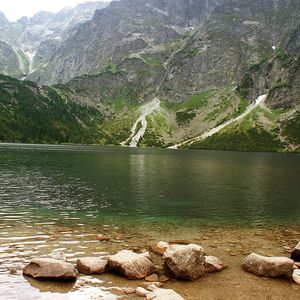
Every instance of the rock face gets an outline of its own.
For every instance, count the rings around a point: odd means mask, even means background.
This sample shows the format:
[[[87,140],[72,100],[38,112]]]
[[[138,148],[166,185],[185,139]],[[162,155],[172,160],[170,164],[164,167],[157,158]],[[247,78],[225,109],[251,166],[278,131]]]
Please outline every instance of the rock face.
[[[293,250],[291,254],[291,258],[295,261],[300,262],[300,241]]]
[[[60,260],[56,260],[51,258],[34,258],[23,270],[23,274],[31,276],[37,279],[47,279],[70,280],[75,280],[77,276],[75,268],[72,264]]]
[[[242,268],[246,271],[254,274],[258,276],[267,277],[277,277],[286,275],[292,273],[293,269],[294,262],[290,259],[285,257],[267,257],[263,256],[253,253],[246,257],[242,263]]]
[[[155,253],[161,255],[163,255],[165,251],[169,248],[170,245],[166,242],[162,241],[160,241],[152,245],[151,246],[151,250]]]
[[[119,273],[130,279],[142,279],[151,274],[155,271],[155,267],[149,258],[149,253],[137,254],[128,250],[122,250],[116,254],[109,257],[109,269]]]
[[[163,265],[165,270],[176,278],[188,280],[194,280],[198,278],[205,273],[205,269],[204,265],[205,261],[203,247],[193,244],[187,245],[171,245],[163,255]]]
[[[147,294],[146,299],[149,300],[184,300],[184,298],[182,297],[177,293],[173,290],[169,289],[164,289],[158,288],[153,291]]]
[[[211,273],[218,272],[222,270],[227,267],[227,266],[220,261],[217,257],[211,256],[205,256],[205,265],[204,263],[205,268],[205,272],[207,273]]]
[[[293,271],[292,277],[295,282],[300,285],[300,269],[297,269]]]
[[[76,267],[79,272],[83,274],[89,275],[94,274],[101,274],[107,271],[108,269],[108,261],[97,257],[85,257],[77,260],[76,265]]]

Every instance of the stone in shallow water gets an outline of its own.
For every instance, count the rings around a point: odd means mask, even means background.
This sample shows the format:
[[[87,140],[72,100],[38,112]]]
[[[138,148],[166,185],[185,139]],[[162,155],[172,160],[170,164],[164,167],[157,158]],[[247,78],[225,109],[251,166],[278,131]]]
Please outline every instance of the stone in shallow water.
[[[227,267],[227,266],[220,261],[217,257],[211,256],[205,256],[205,265],[204,263],[206,273],[211,273],[218,272],[222,270]]]
[[[51,258],[34,258],[23,270],[23,274],[31,276],[37,279],[46,279],[69,280],[75,280],[77,276],[75,268],[73,264],[65,262],[60,260],[56,260]]]
[[[145,280],[149,282],[158,282],[159,280],[158,275],[154,273],[155,274],[152,274],[146,277]]]
[[[81,273],[84,274],[88,275],[95,274],[101,274],[107,271],[108,269],[108,261],[106,260],[104,260],[98,257],[85,257],[77,260],[76,265],[77,270]]]
[[[57,252],[53,252],[47,255],[49,256],[46,257],[58,260],[61,260],[66,262],[67,260],[67,258],[65,254],[61,251]]]
[[[146,297],[147,300],[184,300],[184,298],[182,297],[177,293],[173,290],[169,289],[164,289],[158,288],[153,291],[147,294]]]
[[[293,250],[291,254],[291,258],[295,261],[300,262],[300,241]]]
[[[258,276],[267,277],[277,277],[286,275],[292,273],[293,269],[294,261],[288,258],[284,257],[267,257],[263,256],[253,253],[252,253],[244,259],[242,263],[242,268],[246,271],[254,274]]]
[[[149,258],[149,253],[138,254],[128,250],[122,250],[116,254],[109,257],[108,261],[110,270],[115,271],[121,274],[130,279],[142,279],[151,274],[156,270],[155,266]]]
[[[292,277],[295,282],[300,285],[300,269],[295,269],[293,272]]]
[[[159,255],[163,255],[165,251],[169,248],[169,244],[168,243],[163,241],[160,241],[152,245],[151,246],[151,250],[155,253]]]
[[[203,248],[201,246],[193,244],[187,245],[171,245],[163,255],[163,265],[166,272],[172,274],[176,278],[188,280],[193,280],[197,279],[205,273],[205,269],[204,265],[205,261]]]

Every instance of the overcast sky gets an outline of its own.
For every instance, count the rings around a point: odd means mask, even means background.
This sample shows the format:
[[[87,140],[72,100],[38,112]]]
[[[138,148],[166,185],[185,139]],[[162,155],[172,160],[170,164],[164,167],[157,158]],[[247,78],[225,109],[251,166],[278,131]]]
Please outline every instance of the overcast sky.
[[[80,3],[87,2],[86,0],[0,0],[0,11],[2,11],[10,21],[17,21],[20,17],[25,16],[30,17],[39,11],[44,10],[44,11],[57,12],[63,8],[67,6],[71,6],[72,7]],[[90,0],[91,2],[94,1],[94,2],[97,0]],[[110,1],[108,0],[102,0],[105,1]]]

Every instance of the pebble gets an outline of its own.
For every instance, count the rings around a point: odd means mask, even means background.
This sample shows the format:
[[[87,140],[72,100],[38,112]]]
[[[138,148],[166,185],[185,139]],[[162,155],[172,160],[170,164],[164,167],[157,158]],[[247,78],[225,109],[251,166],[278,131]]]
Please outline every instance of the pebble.
[[[159,279],[158,275],[154,273],[155,274],[152,274],[146,277],[145,280],[149,282],[158,282],[159,280]]]
[[[137,296],[144,297],[149,293],[149,291],[141,287],[138,287],[135,291],[135,293]]]

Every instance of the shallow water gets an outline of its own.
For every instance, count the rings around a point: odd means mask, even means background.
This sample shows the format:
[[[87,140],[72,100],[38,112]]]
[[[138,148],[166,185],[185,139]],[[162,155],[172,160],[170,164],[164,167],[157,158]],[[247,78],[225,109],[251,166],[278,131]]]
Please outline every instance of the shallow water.
[[[300,212],[300,156],[269,154],[202,151],[145,150],[122,148],[105,148],[78,146],[64,146],[0,145],[0,299],[108,299],[125,298],[117,288],[124,286],[137,286],[142,283],[131,282],[112,275],[104,275],[92,278],[100,281],[90,283],[91,278],[80,278],[75,285],[45,283],[21,277],[21,269],[32,257],[44,255],[54,250],[64,251],[72,262],[78,257],[94,255],[106,256],[124,248],[141,251],[157,240],[185,239],[203,245],[208,252],[219,256],[231,266],[221,273],[203,278],[193,283],[171,282],[164,285],[175,289],[188,299],[199,299],[199,294],[206,299],[261,299],[294,299],[300,292],[299,288],[287,280],[266,280],[254,277],[241,271],[239,267],[241,259],[253,250],[266,255],[287,255],[300,238],[299,218]],[[111,240],[107,242],[98,242],[97,237],[98,232],[110,236]],[[13,269],[18,273],[13,275],[8,273]]]

